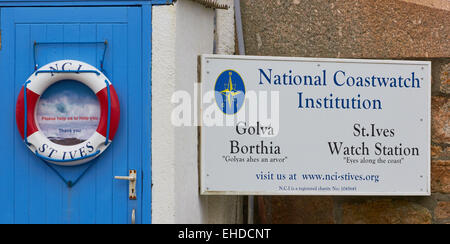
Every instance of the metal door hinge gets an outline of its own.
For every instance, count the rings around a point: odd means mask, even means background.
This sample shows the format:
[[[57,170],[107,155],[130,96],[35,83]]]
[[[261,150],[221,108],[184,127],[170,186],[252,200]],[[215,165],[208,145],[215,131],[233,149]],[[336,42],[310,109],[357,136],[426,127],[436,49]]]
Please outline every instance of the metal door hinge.
[[[129,170],[129,176],[117,176],[113,177],[116,179],[123,180],[128,180],[129,182],[129,199],[132,200],[136,200],[136,185],[137,175],[136,170]]]

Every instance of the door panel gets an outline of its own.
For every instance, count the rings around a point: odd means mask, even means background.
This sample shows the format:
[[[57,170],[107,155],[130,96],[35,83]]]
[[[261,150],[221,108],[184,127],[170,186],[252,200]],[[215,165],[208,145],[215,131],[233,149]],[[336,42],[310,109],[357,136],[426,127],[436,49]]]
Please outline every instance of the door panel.
[[[149,164],[150,159],[141,156],[148,153],[146,147],[141,146],[144,137],[150,138],[143,122],[143,102],[148,100],[145,96],[150,93],[142,92],[143,83],[142,74],[141,7],[82,7],[72,8],[56,7],[32,8],[1,8],[2,49],[0,51],[0,94],[1,108],[4,113],[0,118],[0,133],[3,137],[0,143],[0,152],[2,159],[0,166],[0,223],[131,223],[131,210],[136,209],[136,222],[141,223],[142,189],[142,164]],[[86,62],[100,69],[100,61],[103,57],[104,45],[91,43],[108,41],[103,70],[115,87],[119,97],[121,109],[121,118],[116,136],[110,147],[99,157],[91,162],[92,166],[74,187],[68,188],[60,178],[44,163],[33,155],[25,146],[18,132],[15,122],[15,103],[19,92],[24,82],[34,71],[34,58],[40,66],[61,59],[73,59]],[[128,200],[128,181],[113,180],[115,175],[128,175],[128,169],[136,169],[138,173],[137,190],[137,200]],[[84,170],[87,166],[74,166],[72,167],[57,167],[63,174],[76,175]],[[33,49],[34,41],[41,43]]]

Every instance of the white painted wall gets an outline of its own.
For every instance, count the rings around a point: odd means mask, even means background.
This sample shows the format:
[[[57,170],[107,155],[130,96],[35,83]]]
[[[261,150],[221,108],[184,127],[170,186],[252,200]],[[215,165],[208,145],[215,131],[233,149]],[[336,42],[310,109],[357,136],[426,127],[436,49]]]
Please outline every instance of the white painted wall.
[[[175,130],[170,122],[170,113],[173,107],[170,101],[170,98],[175,90],[176,78],[176,7],[170,6],[155,6],[152,10],[152,146],[152,223],[175,223],[175,210],[176,206],[175,201]]]
[[[179,0],[172,6],[154,6],[152,12],[152,157],[152,223],[239,223],[241,218],[241,207],[237,197],[208,197],[199,195],[198,162],[198,132],[195,126],[176,127],[172,125],[171,120],[172,111],[178,105],[171,102],[172,93],[181,90],[187,91],[194,98],[194,84],[198,82],[197,73],[197,55],[213,53],[214,36],[214,10],[189,0]],[[222,27],[230,23],[233,27],[219,29],[228,31],[227,39],[220,37],[218,45],[226,45],[225,50],[234,50],[234,31],[234,22],[228,17],[228,21],[219,21]]]
[[[225,223],[229,224],[236,223],[243,223],[243,196],[209,196],[207,201],[208,205],[208,223],[218,224]],[[225,4],[231,7],[227,10],[216,10],[216,25],[215,40],[216,44],[215,51],[216,54],[235,54],[235,33],[234,0],[218,0],[221,4]]]
[[[212,53],[214,40],[214,11],[210,9],[206,9],[202,5],[186,0],[177,1],[177,22],[176,31],[177,35],[176,52],[176,76],[177,74],[175,89],[188,91],[194,100],[194,84],[198,83],[197,68],[197,58],[199,54],[206,53]],[[176,183],[175,199],[177,208],[176,223],[206,223],[207,209],[205,199],[199,197],[198,162],[198,131],[196,126],[194,127],[175,127],[175,144],[176,152],[175,157],[176,171],[175,185]],[[196,101],[190,101],[193,103],[192,108],[197,105]],[[192,120],[194,116],[192,113]]]
[[[217,54],[228,54],[232,55],[235,54],[235,40],[234,7],[234,0],[218,0],[221,4],[225,4],[231,7],[227,10],[219,10],[221,9],[216,10],[216,50],[215,50]]]

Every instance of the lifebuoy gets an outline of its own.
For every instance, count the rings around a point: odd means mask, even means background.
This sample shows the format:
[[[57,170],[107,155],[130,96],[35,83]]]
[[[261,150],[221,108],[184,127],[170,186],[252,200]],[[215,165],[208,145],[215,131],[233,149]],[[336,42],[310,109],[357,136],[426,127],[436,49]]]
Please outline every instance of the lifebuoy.
[[[46,65],[34,72],[28,79],[19,93],[16,105],[16,120],[18,129],[28,148],[37,156],[50,163],[69,166],[83,164],[99,156],[110,144],[114,137],[118,127],[120,118],[120,107],[118,97],[113,85],[104,74],[94,67],[84,62],[73,60],[60,60]],[[98,126],[95,132],[90,138],[83,142],[76,145],[68,146],[57,144],[51,141],[40,131],[36,122],[35,113],[36,107],[40,97],[49,86],[61,80],[73,80],[81,82],[91,89],[96,95],[100,105],[100,117]]]

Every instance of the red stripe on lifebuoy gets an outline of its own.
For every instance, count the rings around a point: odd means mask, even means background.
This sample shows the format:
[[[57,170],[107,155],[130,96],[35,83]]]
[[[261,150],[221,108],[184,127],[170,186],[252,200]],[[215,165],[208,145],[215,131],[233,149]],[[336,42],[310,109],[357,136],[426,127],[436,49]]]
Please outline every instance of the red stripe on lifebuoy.
[[[35,117],[35,108],[40,95],[39,95],[28,89],[27,90],[27,137],[34,133],[38,131],[38,128],[36,124]],[[22,139],[24,139],[24,109],[25,111],[24,104],[24,88],[23,86],[19,94],[16,106],[16,122]]]
[[[113,85],[109,85],[110,90],[111,108],[110,123],[109,140],[113,139],[117,130],[120,118],[120,109],[119,100],[116,92]],[[98,133],[106,137],[107,128],[108,112],[108,91],[106,86],[96,94],[100,104],[101,111],[99,124],[97,130]]]

